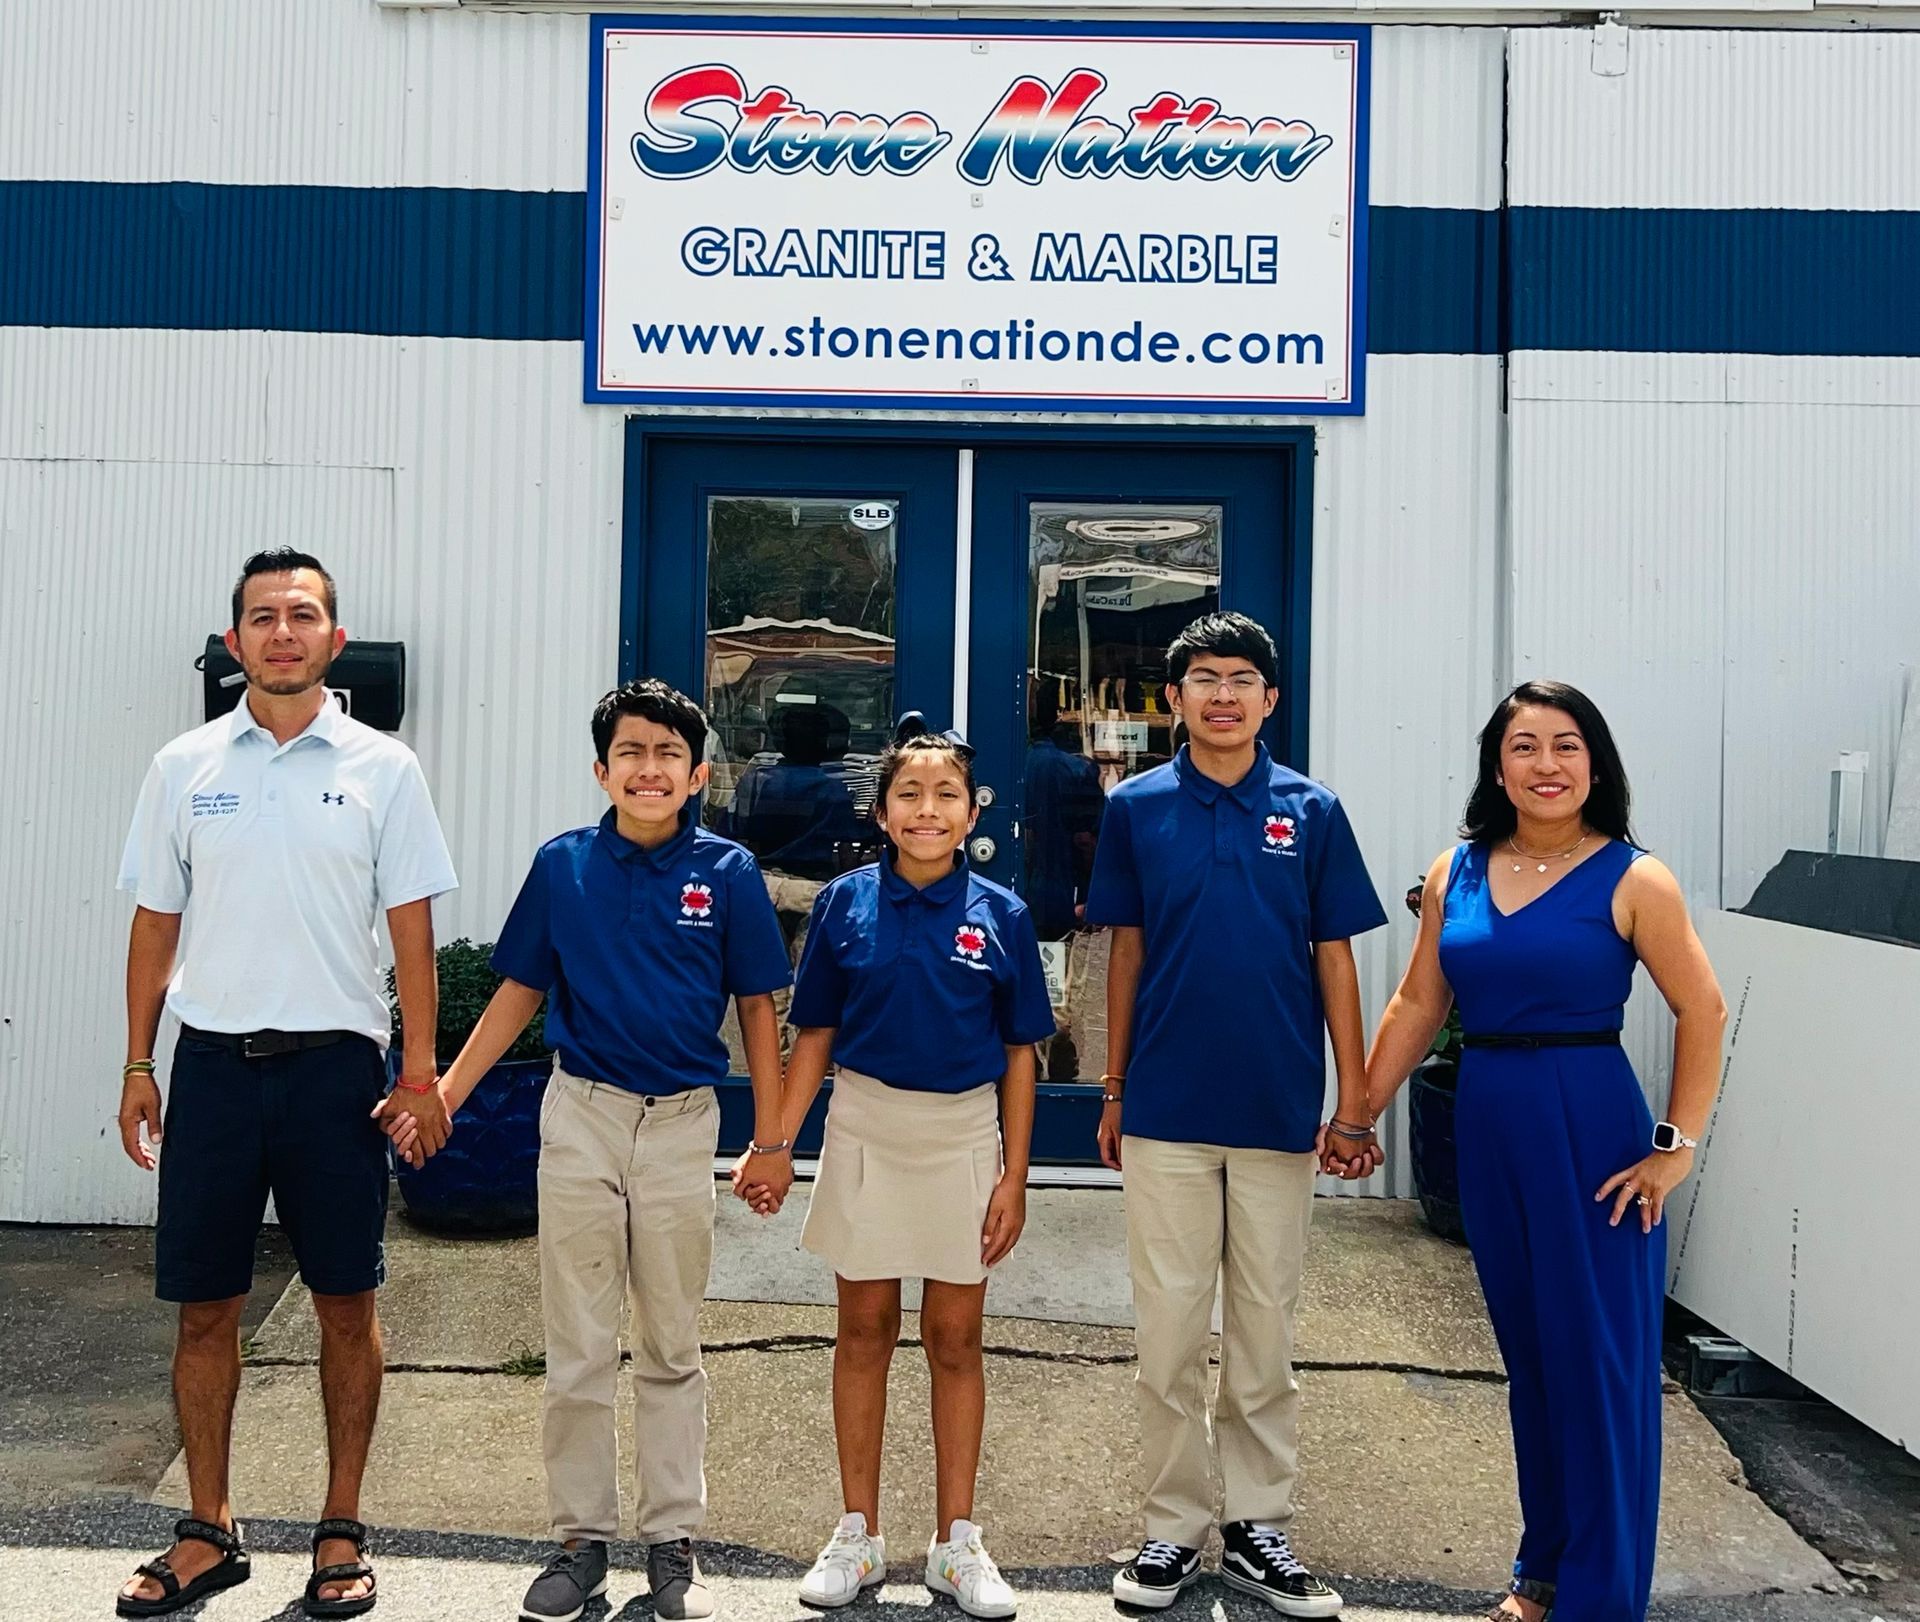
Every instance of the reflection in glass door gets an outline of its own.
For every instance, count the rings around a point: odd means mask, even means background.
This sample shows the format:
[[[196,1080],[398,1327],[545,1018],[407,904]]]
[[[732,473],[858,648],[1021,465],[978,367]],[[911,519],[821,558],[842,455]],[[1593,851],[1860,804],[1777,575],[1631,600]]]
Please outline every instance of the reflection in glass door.
[[[1106,934],[1086,932],[1083,911],[1107,793],[1126,777],[1170,760],[1181,742],[1164,697],[1164,649],[1185,623],[1219,607],[1221,511],[1219,504],[1040,502],[1028,503],[1027,740],[1023,777],[1019,888],[1031,908],[1047,963],[1059,1029],[1042,1051],[1042,1076],[1051,1081],[1097,1080],[1104,1053]]]
[[[736,494],[708,498],[708,601],[704,700],[713,727],[712,779],[703,804],[706,823],[752,849],[765,871],[818,882],[866,859],[878,755],[891,732],[895,682],[895,546],[897,503]]]
[[[871,820],[879,753],[892,733],[895,682],[895,547],[899,507],[896,501],[756,494],[709,496],[704,704],[712,727],[708,755],[713,774],[702,805],[705,823],[755,853],[793,963],[797,966],[814,900],[825,881],[876,856],[878,837]],[[725,1030],[736,1071],[746,1064],[731,1004]],[[785,1038],[786,993],[775,996]]]

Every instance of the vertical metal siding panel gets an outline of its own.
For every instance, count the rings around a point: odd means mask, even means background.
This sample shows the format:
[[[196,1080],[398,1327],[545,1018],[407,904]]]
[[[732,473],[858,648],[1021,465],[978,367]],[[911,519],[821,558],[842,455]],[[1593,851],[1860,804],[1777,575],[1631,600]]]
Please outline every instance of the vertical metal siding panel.
[[[357,0],[202,0],[192,7],[141,0],[8,0],[0,9],[0,178],[385,185],[397,182],[402,129],[405,17]]]
[[[440,934],[493,938],[538,842],[599,813],[586,718],[616,669],[623,419],[579,404],[577,353],[571,346],[209,333],[162,335],[121,379],[127,406],[108,460],[35,461],[0,443],[0,640],[9,690],[27,697],[0,716],[0,743],[22,786],[8,815],[0,873],[0,1221],[147,1221],[153,1193],[101,1129],[113,1102],[127,905],[111,888],[134,792],[150,752],[200,716],[191,658],[219,622],[237,561],[256,546],[291,537],[314,546],[339,575],[348,629],[408,641],[411,691],[403,737],[420,751],[455,850],[463,887],[436,909]],[[217,404],[186,426],[166,420],[174,403],[217,400],[264,369],[299,389],[261,421]],[[71,376],[97,334],[51,333],[36,340],[43,376]],[[62,455],[80,451],[76,412],[54,393]]]
[[[1603,78],[1592,73],[1592,33],[1586,28],[1514,29],[1512,36],[1511,196],[1514,204],[1611,208],[1763,208],[1879,210],[1920,208],[1920,165],[1914,161],[1913,109],[1920,92],[1920,35],[1887,31],[1633,29],[1625,75]]]
[[[1723,893],[1726,906],[1741,907],[1786,848],[1825,849],[1829,772],[1841,750],[1865,749],[1872,756],[1865,786],[1864,851],[1878,855],[1885,836],[1895,750],[1910,676],[1920,652],[1920,409],[1753,404],[1728,409],[1726,819]]]
[[[1599,705],[1616,737],[1633,792],[1635,826],[1640,839],[1672,867],[1695,909],[1720,906],[1725,506],[1728,472],[1725,410],[1709,405],[1516,401],[1513,407],[1511,476],[1514,676],[1563,679],[1582,689]],[[1635,1023],[1634,1058],[1649,1089],[1661,1095],[1671,1063],[1656,1024]]]
[[[1389,926],[1357,942],[1363,1006],[1370,1031],[1399,980],[1413,939],[1413,920],[1400,902],[1404,891],[1450,843],[1474,775],[1474,736],[1498,692],[1498,544],[1502,441],[1499,361],[1494,357],[1374,357],[1368,416],[1321,427],[1316,458],[1310,771],[1341,794],[1389,917]],[[1341,1191],[1403,1195],[1412,1193],[1403,1092],[1386,1131],[1389,1165],[1366,1184],[1338,1185]]]
[[[616,678],[623,429],[621,414],[587,408],[578,400],[578,352],[573,347],[407,340],[403,365],[398,530],[416,539],[415,593],[421,622],[411,671],[420,723],[414,735],[452,842],[462,889],[439,910],[441,934],[496,937],[534,848],[554,834],[598,817],[605,805],[591,775],[590,709]]]
[[[462,15],[429,11],[409,15],[404,183],[413,185],[585,191],[588,38],[586,15],[483,13]]]
[[[340,574],[377,598],[390,554],[391,477],[383,471],[168,464],[0,461],[0,635],[13,702],[0,711],[0,752],[9,762],[12,787],[0,860],[0,1032],[0,1220],[143,1221],[151,1211],[152,1185],[124,1161],[110,1123],[123,1030],[122,972],[129,905],[113,888],[134,794],[153,750],[200,718],[199,681],[190,664],[208,632],[220,628],[236,561],[269,537],[321,534]]]
[[[1494,209],[1500,205],[1506,30],[1501,28],[1375,27],[1372,36],[1370,195],[1375,206]]]

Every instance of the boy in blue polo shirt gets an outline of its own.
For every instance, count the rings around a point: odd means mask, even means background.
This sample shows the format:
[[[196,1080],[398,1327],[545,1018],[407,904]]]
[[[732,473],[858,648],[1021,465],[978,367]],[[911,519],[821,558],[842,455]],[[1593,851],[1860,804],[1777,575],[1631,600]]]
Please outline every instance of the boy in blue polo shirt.
[[[550,996],[545,1030],[558,1058],[540,1113],[539,1241],[546,1354],[543,1445],[554,1534],[563,1545],[529,1589],[520,1614],[534,1622],[570,1622],[607,1584],[607,1544],[619,1534],[615,1408],[622,1296],[630,1292],[638,1537],[647,1544],[652,1611],[667,1622],[711,1616],[713,1607],[689,1541],[705,1515],[705,1390],[698,1321],[712,1256],[718,1109],[713,1087],[729,1070],[721,1029],[728,995],[735,998],[755,1099],[754,1171],[782,1164],[779,1042],[772,995],[791,981],[785,942],[753,856],[742,847],[699,826],[688,803],[707,783],[705,716],[690,698],[650,678],[610,691],[594,710],[595,774],[612,805],[598,825],[563,834],[540,848],[498,941],[492,964],[506,978],[441,1085],[454,1111]]]
[[[1147,1542],[1114,1579],[1114,1597],[1132,1605],[1165,1608],[1200,1574],[1201,1549],[1215,1521],[1214,1459],[1223,1484],[1221,1577],[1293,1617],[1332,1617],[1342,1600],[1292,1553],[1288,1537],[1297,1464],[1298,1391],[1291,1364],[1295,1313],[1316,1172],[1325,1087],[1323,1029],[1332,1037],[1343,1124],[1365,1120],[1365,1072],[1358,984],[1349,938],[1386,922],[1342,807],[1328,789],[1272,760],[1258,736],[1277,699],[1277,652],[1266,630],[1242,615],[1220,612],[1191,623],[1168,649],[1168,701],[1190,737],[1174,761],[1120,784],[1109,797],[1087,905],[1087,922],[1113,928],[1108,984],[1108,1069],[1098,1142],[1104,1163],[1123,1172],[1135,1311]],[[1219,1397],[1210,1440],[1206,1408],[1208,1329],[1218,1279],[1222,1318]],[[1364,1169],[1372,1150],[1355,1141],[1341,1164]]]

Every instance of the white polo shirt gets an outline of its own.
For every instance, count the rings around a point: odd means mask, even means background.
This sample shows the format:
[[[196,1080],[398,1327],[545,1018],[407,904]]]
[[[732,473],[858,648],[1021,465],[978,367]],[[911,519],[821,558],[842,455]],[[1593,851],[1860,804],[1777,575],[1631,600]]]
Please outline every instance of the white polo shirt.
[[[144,781],[122,862],[119,885],[150,911],[187,914],[166,1007],[185,1024],[216,1032],[344,1030],[363,1033],[385,1047],[391,1032],[374,926],[382,911],[455,889],[457,880],[418,760],[407,746],[349,717],[331,698],[306,730],[283,746],[256,723],[244,697],[234,711],[176,738],[157,753]]]

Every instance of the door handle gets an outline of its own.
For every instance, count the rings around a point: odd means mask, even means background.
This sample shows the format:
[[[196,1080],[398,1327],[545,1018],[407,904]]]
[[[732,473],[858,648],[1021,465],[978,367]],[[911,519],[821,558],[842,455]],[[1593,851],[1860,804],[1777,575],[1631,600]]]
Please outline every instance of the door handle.
[[[974,838],[968,846],[969,857],[974,861],[984,863],[992,860],[997,852],[996,842],[990,837],[982,835]]]

